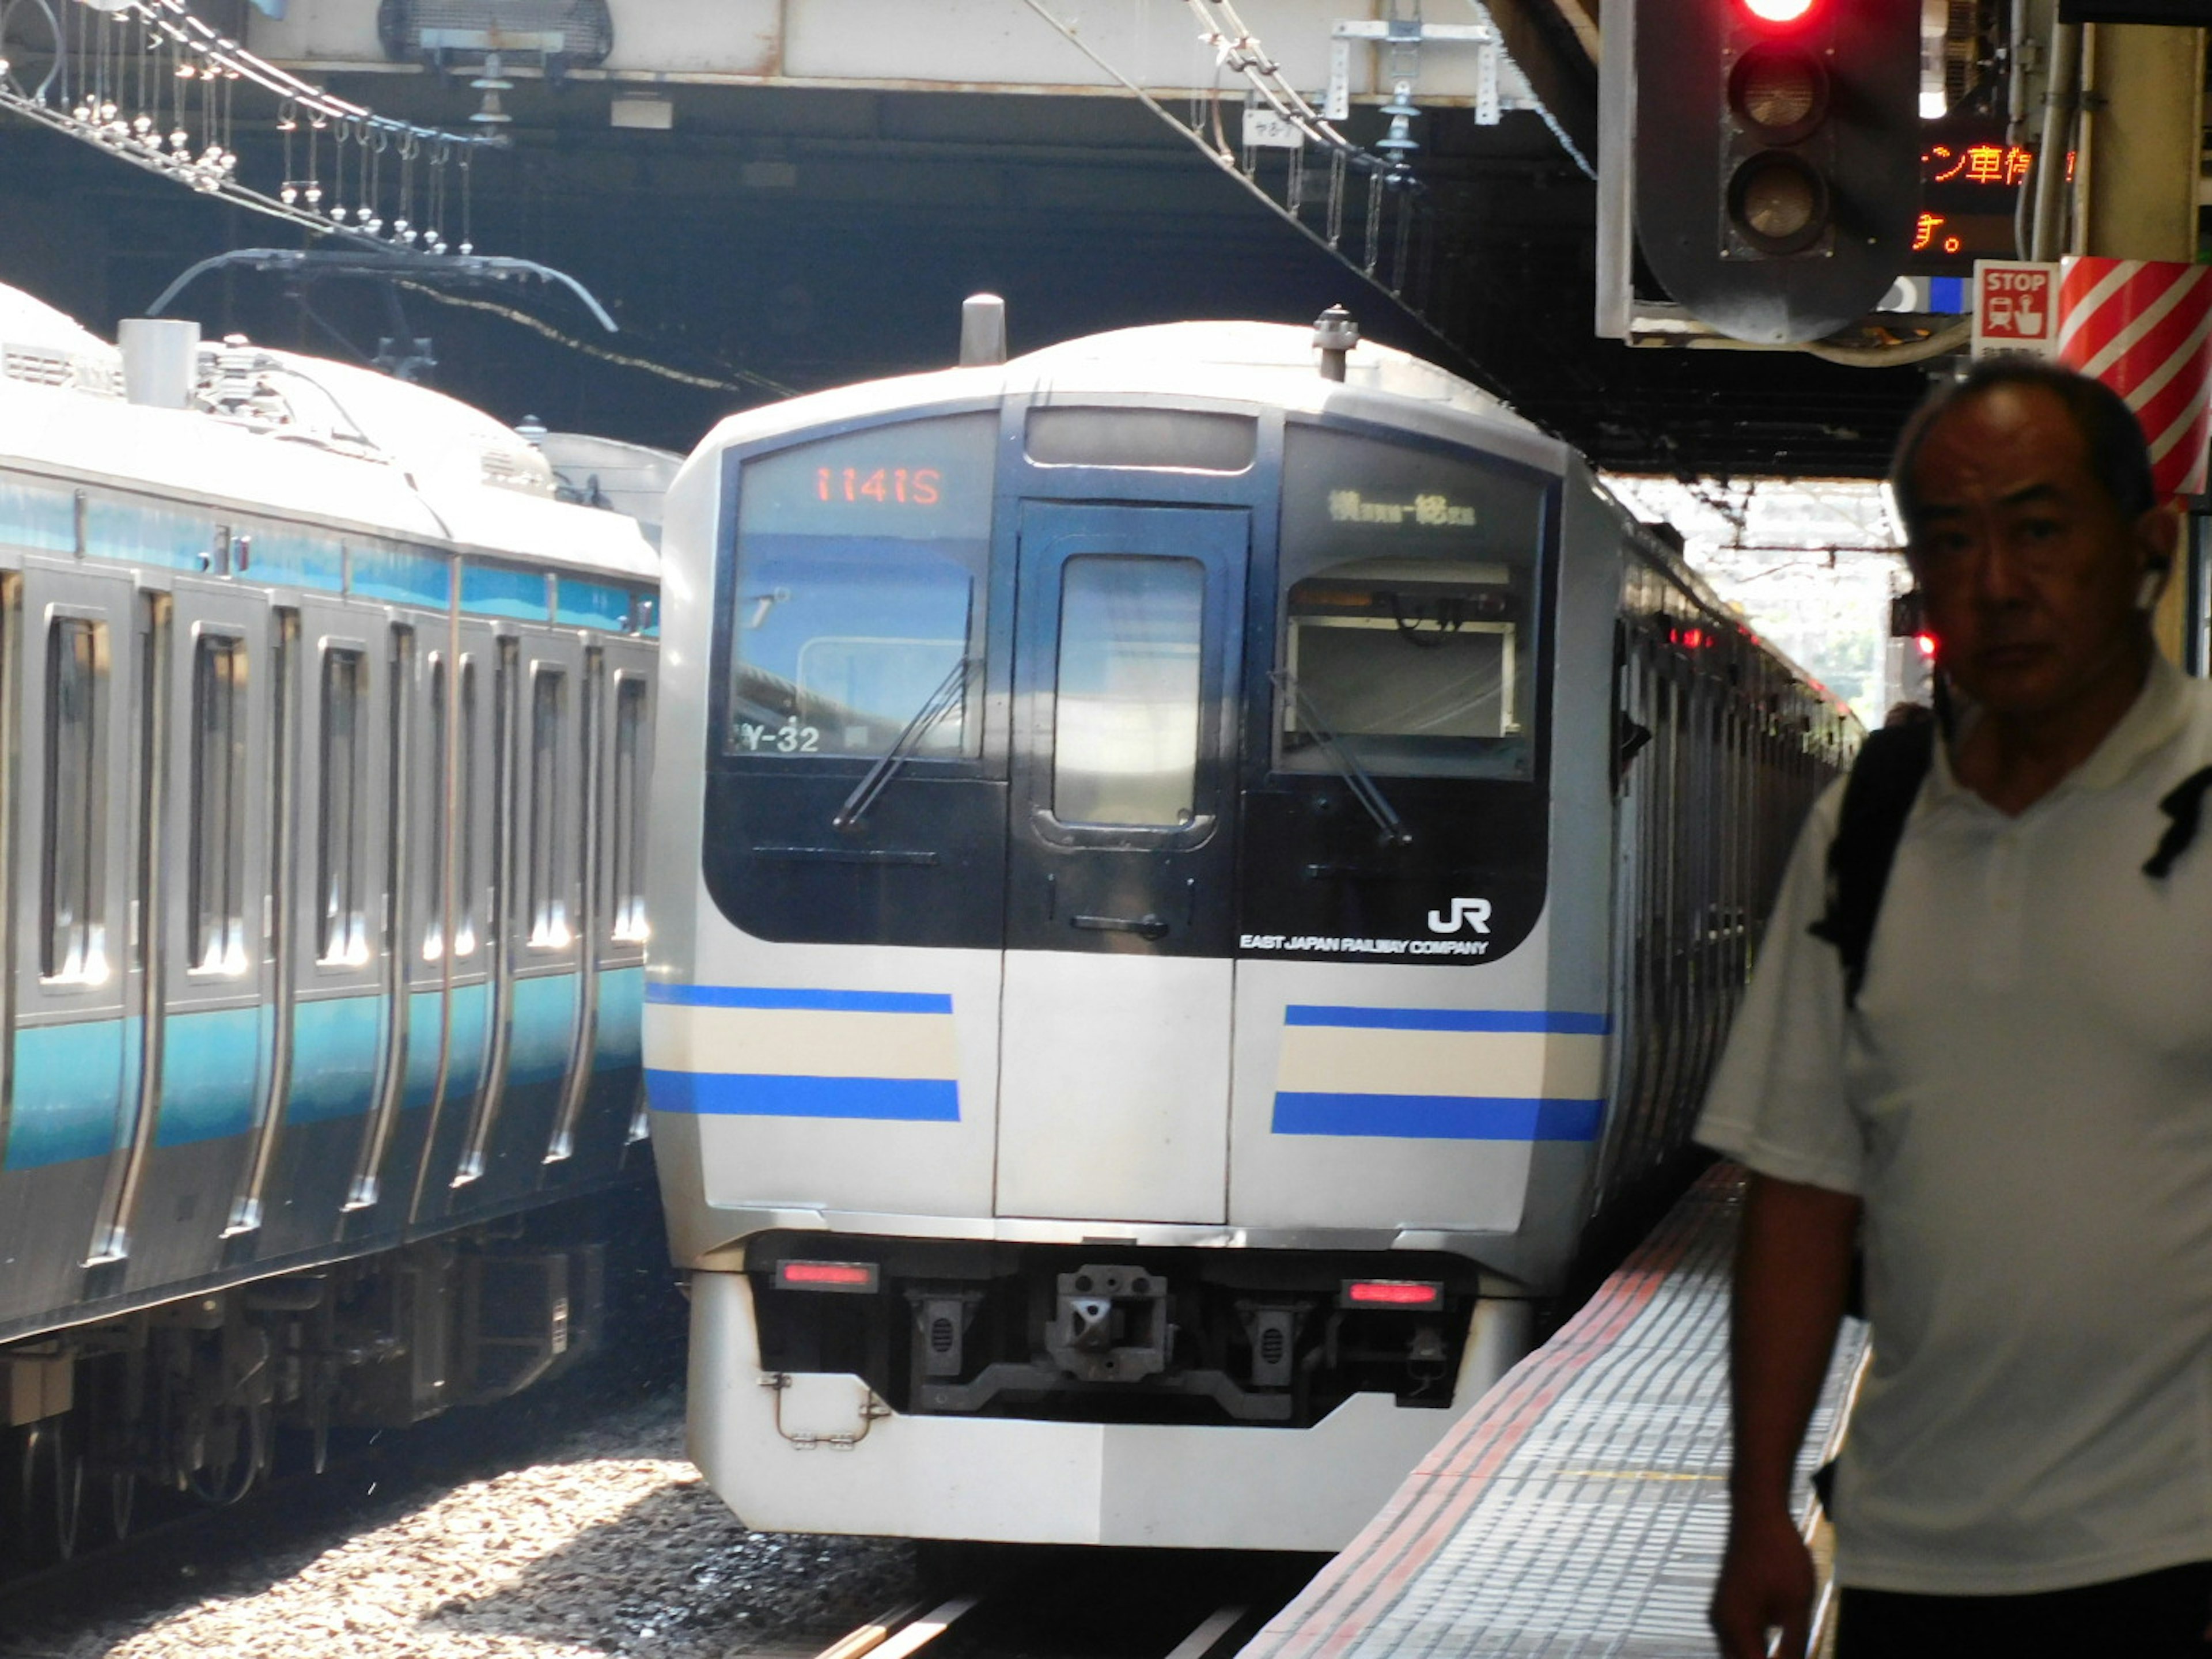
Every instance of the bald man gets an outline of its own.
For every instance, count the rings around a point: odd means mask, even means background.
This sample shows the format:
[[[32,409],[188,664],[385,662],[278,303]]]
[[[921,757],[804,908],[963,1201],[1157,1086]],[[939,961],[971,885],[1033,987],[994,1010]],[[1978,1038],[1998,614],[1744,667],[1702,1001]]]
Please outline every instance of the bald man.
[[[1859,981],[1823,936],[1844,786],[1821,800],[1800,843],[1698,1133],[1752,1171],[1736,1273],[1731,1533],[1711,1619],[1729,1659],[1802,1654],[1814,1572],[1789,1511],[1790,1480],[1838,1327],[1855,1246],[1863,1242],[1874,1359],[1848,1431],[1833,1502],[1842,1655],[2199,1655],[2212,1603],[2212,836],[2188,844],[2212,763],[2212,700],[2156,653],[2148,621],[2177,541],[2177,520],[2156,501],[2142,429],[2109,389],[2050,366],[2000,359],[1933,398],[1906,428],[1892,474],[1951,708],[1903,825]]]

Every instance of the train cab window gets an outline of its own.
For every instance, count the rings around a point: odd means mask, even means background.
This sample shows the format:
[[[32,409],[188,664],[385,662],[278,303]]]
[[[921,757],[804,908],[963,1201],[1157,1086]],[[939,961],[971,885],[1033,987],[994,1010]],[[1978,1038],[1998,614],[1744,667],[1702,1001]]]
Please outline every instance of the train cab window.
[[[1286,434],[1282,544],[1285,594],[1276,764],[1286,771],[1331,769],[1331,738],[1366,769],[1384,775],[1531,779],[1534,771],[1536,577],[1543,525],[1542,484],[1468,458],[1294,423]]]
[[[191,915],[191,968],[198,972],[240,974],[248,966],[244,860],[246,824],[247,648],[241,638],[203,632],[195,641],[192,688],[191,817],[188,900]]]
[[[535,667],[532,682],[528,831],[526,863],[526,911],[531,946],[541,949],[566,948],[573,936],[565,876],[567,678],[565,672],[539,665]]]
[[[906,746],[917,757],[958,757],[980,752],[981,679],[968,671],[981,647],[997,416],[978,413],[861,429],[750,459],[740,471],[734,587],[728,598],[731,696],[722,749],[730,755],[883,757],[927,712]]]
[[[366,664],[361,650],[331,647],[324,651],[319,738],[320,800],[318,849],[317,955],[325,964],[358,966],[369,956],[363,876],[362,787],[368,759],[363,718],[366,693]]]
[[[643,744],[647,727],[647,684],[641,677],[623,673],[617,678],[608,876],[611,939],[621,943],[641,943],[647,938],[643,897],[643,861],[645,786]]]
[[[1064,568],[1054,720],[1054,815],[1065,823],[1170,828],[1192,822],[1199,747],[1204,571],[1200,562],[1181,558],[1088,555],[1070,558]]]
[[[101,742],[109,675],[108,641],[106,626],[89,618],[58,617],[51,623],[47,642],[44,843],[42,866],[41,973],[46,979],[95,985],[107,979],[108,967],[104,916],[104,792],[106,772]]]

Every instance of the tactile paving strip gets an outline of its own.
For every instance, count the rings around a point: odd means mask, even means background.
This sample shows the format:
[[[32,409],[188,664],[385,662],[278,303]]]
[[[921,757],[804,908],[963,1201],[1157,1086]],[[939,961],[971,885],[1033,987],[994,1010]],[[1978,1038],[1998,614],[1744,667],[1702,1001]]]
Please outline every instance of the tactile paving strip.
[[[1553,1340],[1513,1370],[1449,1431],[1371,1524],[1244,1649],[1239,1659],[1596,1659],[1708,1658],[1714,1650],[1705,1613],[1725,1540],[1729,1443],[1727,1359],[1729,1273],[1741,1200],[1741,1172],[1723,1165],[1705,1177],[1598,1293]],[[1800,1513],[1809,1502],[1808,1477],[1863,1347],[1863,1328],[1847,1322],[1797,1471]]]

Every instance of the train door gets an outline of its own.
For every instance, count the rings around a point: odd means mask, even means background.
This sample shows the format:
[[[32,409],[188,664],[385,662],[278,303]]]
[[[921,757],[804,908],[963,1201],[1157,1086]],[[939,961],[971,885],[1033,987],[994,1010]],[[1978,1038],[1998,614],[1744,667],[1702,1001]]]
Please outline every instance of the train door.
[[[295,630],[260,591],[179,580],[173,596],[166,665],[161,909],[152,939],[163,1001],[148,1063],[157,1069],[154,1152],[134,1222],[129,1282],[166,1283],[216,1265],[221,1235],[257,1233],[276,1130],[276,1028],[271,1006],[276,877],[291,775],[282,757],[286,667]]]
[[[465,1201],[472,1207],[505,1200],[534,1188],[556,1139],[580,1008],[581,845],[583,650],[573,635],[528,635],[501,645],[496,696],[502,752],[497,766],[498,960],[495,982],[492,1048],[461,1173],[473,1187]]]
[[[411,1205],[429,1104],[436,1091],[444,1042],[444,1011],[438,964],[425,951],[435,896],[436,848],[446,772],[433,723],[432,675],[444,661],[444,620],[424,617],[390,627],[385,642],[385,755],[378,781],[384,799],[370,803],[386,831],[386,851],[380,869],[387,895],[382,982],[386,1035],[373,1109],[362,1138],[349,1196],[354,1234],[381,1232],[405,1220]]]
[[[128,900],[131,593],[128,580],[33,568],[23,573],[4,652],[18,724],[9,788],[15,798],[15,994],[9,1064],[10,1087],[0,1120],[0,1316],[30,1313],[71,1302],[123,1164],[137,1103],[125,908]]]
[[[1224,1219],[1231,1046],[1235,702],[1248,520],[1243,510],[1028,503],[1020,522],[997,1192],[1000,1214],[1194,1222]]]
[[[376,614],[321,600],[301,605],[288,672],[287,708],[298,711],[283,750],[293,781],[291,877],[276,937],[289,995],[279,1000],[285,1084],[276,1103],[266,1189],[284,1194],[283,1209],[264,1221],[264,1249],[286,1253],[327,1243],[338,1235],[342,1212],[374,1198],[357,1181],[365,1126],[372,1121],[385,1037],[386,819],[384,809],[384,630]]]
[[[420,954],[441,994],[445,1024],[441,1067],[428,1100],[413,1217],[419,1224],[444,1216],[481,1165],[478,1130],[497,1103],[486,1097],[494,1026],[498,886],[499,769],[506,748],[501,725],[501,643],[486,625],[467,622],[454,628],[429,663],[428,735],[434,746],[431,767],[441,779],[423,872],[431,885],[425,893]]]
[[[586,651],[585,686],[590,718],[579,734],[584,742],[585,913],[579,936],[586,972],[582,986],[574,1054],[550,1153],[579,1179],[599,1176],[619,1164],[637,1121],[642,1084],[638,1073],[646,933],[642,905],[642,834],[649,777],[651,647],[611,636]]]

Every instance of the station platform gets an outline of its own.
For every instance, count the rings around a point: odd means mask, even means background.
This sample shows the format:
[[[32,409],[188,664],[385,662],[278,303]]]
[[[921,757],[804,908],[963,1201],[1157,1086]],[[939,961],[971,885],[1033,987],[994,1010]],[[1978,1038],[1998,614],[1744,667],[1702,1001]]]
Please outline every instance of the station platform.
[[[1433,1659],[1542,1655],[1547,1659],[1709,1659],[1715,1649],[1705,1614],[1726,1537],[1729,1440],[1727,1363],[1729,1277],[1744,1177],[1724,1164],[1707,1173],[1601,1289],[1549,1342],[1524,1359],[1456,1422],[1374,1521],[1243,1650],[1239,1659]],[[1825,1569],[1824,1531],[1809,1477],[1838,1442],[1866,1352],[1863,1326],[1847,1320],[1797,1471],[1796,1509]],[[1823,1589],[1814,1650],[1831,1598]]]

